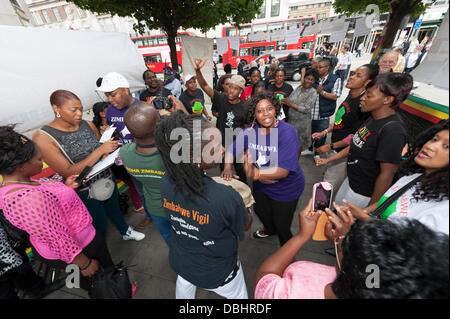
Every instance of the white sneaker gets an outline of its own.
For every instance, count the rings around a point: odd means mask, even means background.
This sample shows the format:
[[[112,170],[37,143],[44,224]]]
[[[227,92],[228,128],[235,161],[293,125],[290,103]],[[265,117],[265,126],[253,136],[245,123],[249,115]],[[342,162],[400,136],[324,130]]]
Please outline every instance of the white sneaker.
[[[131,226],[129,226],[127,231],[125,235],[123,235],[123,240],[134,240],[139,241],[145,238],[145,234],[140,232],[135,231]]]
[[[311,151],[307,149],[307,150],[302,151],[301,154],[301,155],[305,156],[306,155],[311,155],[315,154]]]

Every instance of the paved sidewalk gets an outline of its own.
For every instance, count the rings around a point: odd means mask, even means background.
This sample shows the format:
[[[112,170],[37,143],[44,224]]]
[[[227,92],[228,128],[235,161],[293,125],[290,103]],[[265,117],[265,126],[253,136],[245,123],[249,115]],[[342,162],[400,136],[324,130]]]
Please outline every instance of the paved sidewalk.
[[[123,260],[126,265],[137,265],[129,270],[130,280],[138,282],[138,289],[134,299],[175,299],[175,284],[177,275],[170,266],[168,259],[169,249],[153,223],[142,230],[146,235],[145,239],[139,242],[131,241],[124,241],[114,226],[110,222],[108,228],[107,243],[113,259],[116,263]],[[251,234],[263,225],[255,214],[253,224],[246,234],[245,240],[239,243],[239,257],[243,266],[249,298],[254,298],[254,277],[256,270],[262,262],[279,248],[278,237],[274,236],[264,239],[253,239]],[[310,155],[301,157],[299,162],[306,177],[306,183],[305,190],[298,203],[297,210],[302,209],[311,197],[313,184],[322,180],[324,167],[317,168],[313,161],[313,157]],[[323,251],[333,245],[329,242],[319,242],[310,240],[296,256],[296,260],[307,260],[328,265],[333,265],[335,259]],[[70,289],[65,287],[47,296],[48,299],[83,299],[88,298],[87,293],[80,289]],[[129,225],[138,225],[144,215],[134,212],[131,207],[125,217]],[[216,294],[202,289],[197,289],[197,299],[217,299],[223,298]],[[351,70],[369,61],[369,55],[354,59]],[[298,215],[294,215],[291,229],[294,234],[299,231]],[[348,90],[344,89],[342,95],[338,101],[338,105],[348,95]],[[208,172],[210,176],[219,176],[219,170],[215,169]],[[295,89],[299,82],[289,82]]]

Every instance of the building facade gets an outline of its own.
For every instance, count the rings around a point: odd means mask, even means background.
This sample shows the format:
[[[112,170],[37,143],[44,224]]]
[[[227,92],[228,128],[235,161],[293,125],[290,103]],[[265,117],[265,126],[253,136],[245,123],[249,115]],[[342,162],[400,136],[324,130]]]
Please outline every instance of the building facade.
[[[316,18],[316,21],[322,19],[328,18],[331,14],[332,4],[332,0],[306,0],[302,1],[292,1],[289,5],[289,11],[288,18],[300,18],[308,16],[312,16]]]
[[[33,21],[30,13],[24,0],[0,0],[0,25],[23,26],[28,27],[33,26]]]
[[[132,18],[123,18],[116,16],[95,14],[77,7],[75,4],[64,1],[52,0],[26,0],[29,9],[36,26],[51,28],[58,28],[78,30],[89,30],[111,32],[124,32],[131,35],[134,21]]]

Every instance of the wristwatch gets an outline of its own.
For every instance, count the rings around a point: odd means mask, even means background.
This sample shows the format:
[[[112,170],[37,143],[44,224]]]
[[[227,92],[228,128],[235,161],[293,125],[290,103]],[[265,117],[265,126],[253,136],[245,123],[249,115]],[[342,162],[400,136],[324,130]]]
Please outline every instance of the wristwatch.
[[[334,146],[333,143],[328,144],[330,145],[330,149],[333,150],[334,150]]]

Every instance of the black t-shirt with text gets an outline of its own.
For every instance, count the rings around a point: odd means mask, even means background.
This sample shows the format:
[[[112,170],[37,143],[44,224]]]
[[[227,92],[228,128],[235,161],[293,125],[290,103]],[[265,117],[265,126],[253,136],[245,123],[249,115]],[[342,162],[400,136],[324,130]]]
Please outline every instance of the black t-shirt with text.
[[[163,87],[159,87],[157,91],[155,92],[149,92],[148,89],[141,93],[139,97],[141,101],[145,101],[144,102],[148,101],[151,97],[156,96],[168,97],[168,96],[172,95],[172,92],[169,90]]]
[[[217,127],[222,135],[222,144],[225,145],[225,130],[228,129],[244,128],[244,124],[246,123],[247,119],[248,111],[248,107],[246,103],[241,100],[235,104],[231,104],[228,100],[227,96],[215,90],[214,91],[214,95],[212,101],[213,105],[215,106],[213,111],[220,113],[217,119]],[[235,135],[234,140],[237,135]]]
[[[167,172],[161,181],[160,188],[163,206],[172,228],[171,237],[171,245],[169,253],[169,261],[171,266],[176,273],[194,285],[202,288],[213,289],[223,283],[236,266],[238,255],[238,240],[245,240],[245,234],[244,228],[248,220],[248,215],[241,196],[232,187],[217,183],[207,176],[203,177],[207,190],[204,198],[198,196],[194,198],[188,197],[177,187]]]
[[[334,143],[340,141],[345,138],[350,134],[354,134],[361,126],[365,120],[367,120],[370,116],[370,112],[365,113],[361,111],[360,106],[360,99],[363,94],[355,98],[352,98],[350,93],[336,111],[334,125],[331,138],[331,142]],[[338,152],[344,148],[335,148],[336,152]]]
[[[347,172],[351,189],[361,195],[368,197],[372,196],[376,180],[381,170],[380,165],[381,162],[396,164],[400,164],[402,150],[406,142],[406,132],[399,116],[395,114],[386,118],[375,120],[371,117],[368,118],[354,135],[350,145],[350,152],[347,164]]]
[[[192,114],[193,112],[192,108],[193,108],[195,102],[199,101],[204,106],[205,106],[205,102],[204,95],[203,91],[199,89],[196,89],[196,93],[194,97],[186,90],[182,92],[179,98],[179,99],[183,104],[188,112],[188,113]]]

